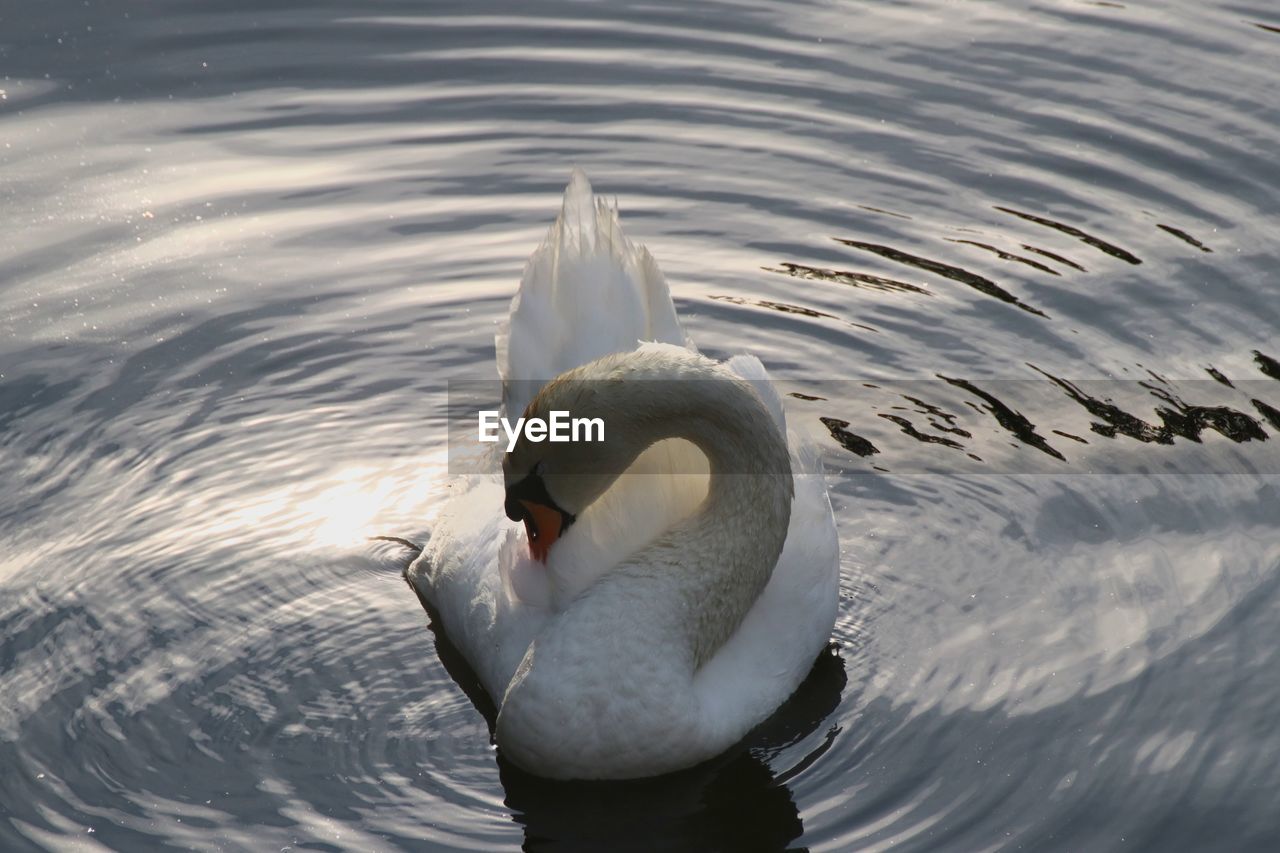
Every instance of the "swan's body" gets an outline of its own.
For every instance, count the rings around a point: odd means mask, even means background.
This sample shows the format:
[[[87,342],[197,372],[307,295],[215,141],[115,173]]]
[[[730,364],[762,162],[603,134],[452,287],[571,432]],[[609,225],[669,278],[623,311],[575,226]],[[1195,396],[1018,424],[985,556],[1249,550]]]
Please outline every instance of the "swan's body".
[[[712,757],[739,740],[795,690],[830,637],[837,605],[839,547],[819,464],[812,454],[787,445],[782,405],[758,360],[741,355],[721,365],[695,353],[680,327],[664,280],[648,252],[622,237],[614,210],[595,203],[584,175],[574,173],[560,218],[531,260],[497,347],[508,415],[567,407],[602,415],[609,433],[605,446],[520,443],[504,460],[505,478],[470,476],[446,508],[408,578],[438,612],[446,629],[499,707],[496,738],[504,753],[533,773],[562,778],[628,778],[669,772]],[[501,509],[532,479],[571,525],[546,553],[546,565],[531,557],[526,535]]]

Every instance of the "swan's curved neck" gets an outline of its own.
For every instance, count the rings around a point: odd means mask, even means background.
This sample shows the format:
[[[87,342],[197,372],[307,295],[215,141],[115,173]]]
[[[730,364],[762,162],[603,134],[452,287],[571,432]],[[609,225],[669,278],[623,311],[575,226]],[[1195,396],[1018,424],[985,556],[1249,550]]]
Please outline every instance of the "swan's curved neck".
[[[681,614],[680,625],[695,668],[705,662],[731,635],[768,582],[784,544],[789,523],[793,488],[789,454],[784,435],[749,384],[718,370],[710,380],[627,383],[627,411],[644,415],[633,416],[637,447],[670,438],[682,438],[696,445],[710,461],[710,482],[706,499],[691,517],[679,523],[608,573],[615,579],[639,574],[651,580],[654,594],[669,598],[665,605]]]
[[[519,760],[532,764],[546,758],[561,776],[593,776],[596,768],[607,765],[619,775],[641,776],[670,769],[672,756],[694,759],[706,751],[705,722],[692,683],[696,673],[731,637],[766,586],[781,553],[789,526],[793,488],[786,437],[751,385],[700,356],[684,351],[648,361],[634,354],[591,364],[590,388],[552,390],[558,404],[606,417],[609,448],[597,448],[593,463],[613,472],[624,470],[646,448],[663,439],[682,438],[699,447],[711,463],[708,494],[697,510],[598,578],[537,635],[508,686],[497,722],[497,740]],[[573,756],[545,756],[545,744],[559,742],[566,729],[575,732]],[[599,495],[617,475],[583,470],[580,479]]]

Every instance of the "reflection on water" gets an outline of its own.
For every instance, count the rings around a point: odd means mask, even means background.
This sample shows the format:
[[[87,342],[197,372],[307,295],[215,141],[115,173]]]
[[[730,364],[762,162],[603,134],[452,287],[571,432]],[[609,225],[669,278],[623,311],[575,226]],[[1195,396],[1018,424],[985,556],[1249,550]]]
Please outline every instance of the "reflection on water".
[[[858,250],[872,253],[897,263],[918,268],[941,277],[962,283],[982,293],[1018,307],[1037,316],[1045,317],[1044,312],[1023,303],[990,279],[956,266],[918,256],[883,245],[841,238],[838,242]]]
[[[202,2],[171,7],[58,1],[6,10],[0,43],[0,607],[0,848],[651,849],[1266,849],[1279,832],[1276,633],[1280,628],[1280,397],[1273,230],[1277,206],[1276,13],[1268,3],[941,3],[599,6],[560,2],[479,10],[467,4]],[[424,541],[446,489],[447,383],[493,377],[492,334],[573,165],[584,167],[662,264],[690,333],[709,354],[757,353],[787,394],[790,425],[823,448],[842,539],[842,605],[834,643],[795,698],[735,751],[672,779],[617,785],[551,785],[512,768],[491,748],[485,704],[400,579],[404,548],[377,535]]]
[[[1028,364],[1047,380],[968,380],[939,374],[937,379],[870,383],[828,380],[801,384],[823,392],[822,396],[790,392],[801,411],[836,411],[849,417],[818,416],[818,420],[836,443],[860,458],[885,452],[874,467],[905,473],[920,471],[965,471],[991,473],[1130,473],[1162,468],[1169,473],[1280,473],[1280,442],[1269,442],[1280,435],[1280,413],[1267,399],[1280,403],[1276,387],[1265,380],[1168,380],[1152,372],[1148,380],[1066,380]],[[918,445],[902,441],[874,419],[886,420]],[[918,444],[939,446],[961,452],[959,456],[928,452]],[[1137,449],[1127,441],[1164,448]],[[1018,452],[1026,446],[1044,456]]]

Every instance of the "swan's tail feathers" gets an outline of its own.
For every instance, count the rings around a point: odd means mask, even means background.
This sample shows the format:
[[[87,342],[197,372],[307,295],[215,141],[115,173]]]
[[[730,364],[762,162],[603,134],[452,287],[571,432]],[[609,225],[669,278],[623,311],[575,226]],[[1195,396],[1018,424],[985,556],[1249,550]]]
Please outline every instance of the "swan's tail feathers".
[[[508,317],[496,340],[499,371],[504,384],[504,408],[509,415],[519,414],[542,384],[563,372],[610,353],[634,350],[640,341],[657,341],[692,347],[678,320],[665,278],[648,250],[628,240],[621,228],[616,207],[595,198],[586,175],[576,168],[566,189],[560,215],[528,263]]]

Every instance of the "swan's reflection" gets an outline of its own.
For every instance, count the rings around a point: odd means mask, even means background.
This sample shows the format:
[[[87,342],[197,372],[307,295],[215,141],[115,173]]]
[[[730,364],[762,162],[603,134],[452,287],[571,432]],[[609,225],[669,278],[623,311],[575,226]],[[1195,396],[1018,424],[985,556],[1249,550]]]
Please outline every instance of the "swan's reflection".
[[[777,711],[732,749],[701,765],[661,777],[621,782],[567,782],[550,780],[527,773],[498,754],[499,773],[514,819],[524,827],[526,851],[639,851],[790,850],[805,849],[790,846],[804,831],[798,810],[786,781],[823,753],[833,741],[831,736],[793,767],[775,773],[768,760],[815,731],[837,708],[846,679],[843,662],[833,646],[825,649],[800,687]],[[498,710],[465,660],[445,634],[432,607],[418,596],[430,618],[440,661],[489,724],[491,738]]]

